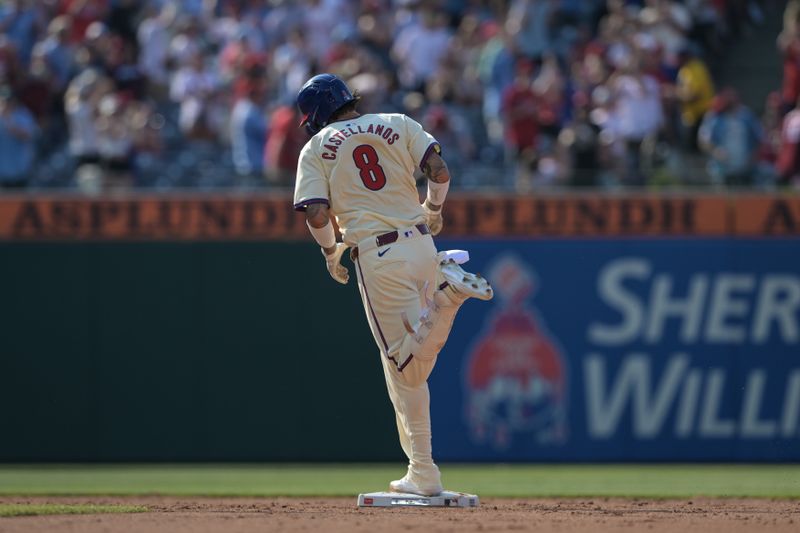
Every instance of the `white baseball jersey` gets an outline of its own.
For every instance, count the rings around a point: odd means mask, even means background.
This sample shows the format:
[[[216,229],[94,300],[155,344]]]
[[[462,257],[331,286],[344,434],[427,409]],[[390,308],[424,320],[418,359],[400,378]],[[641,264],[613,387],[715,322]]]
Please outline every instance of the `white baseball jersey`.
[[[416,167],[421,167],[431,150],[439,151],[438,143],[420,124],[403,114],[367,114],[350,120],[338,121],[324,128],[305,145],[300,155],[293,206],[300,211],[315,203],[326,203],[337,221],[346,244],[354,246],[364,238],[425,222],[413,174]]]

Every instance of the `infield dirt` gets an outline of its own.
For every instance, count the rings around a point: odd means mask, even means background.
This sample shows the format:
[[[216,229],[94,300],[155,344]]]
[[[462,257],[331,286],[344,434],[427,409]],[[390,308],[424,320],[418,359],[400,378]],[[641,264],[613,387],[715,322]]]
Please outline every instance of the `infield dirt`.
[[[619,531],[736,533],[753,531],[796,532],[800,530],[800,500],[736,499],[649,500],[637,499],[487,499],[476,509],[356,508],[356,498],[312,498],[228,499],[157,497],[103,498],[15,498],[3,497],[0,503],[59,503],[134,504],[148,506],[149,512],[131,514],[46,516],[0,518],[0,533],[33,532],[96,532],[199,533],[223,531],[230,533],[259,531],[294,532],[374,532],[387,533],[412,531],[446,533],[481,531],[594,532]]]

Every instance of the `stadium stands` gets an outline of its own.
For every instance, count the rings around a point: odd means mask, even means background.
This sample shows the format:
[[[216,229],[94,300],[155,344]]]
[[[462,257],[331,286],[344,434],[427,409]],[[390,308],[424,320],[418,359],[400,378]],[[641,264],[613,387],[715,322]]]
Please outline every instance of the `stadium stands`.
[[[363,111],[399,111],[415,117],[442,142],[459,189],[493,188],[519,192],[557,187],[774,186],[794,181],[797,128],[781,129],[783,115],[795,107],[799,41],[797,1],[789,1],[779,44],[788,81],[761,120],[732,89],[717,90],[714,79],[731,45],[752,38],[767,18],[779,19],[784,6],[752,0],[300,0],[11,0],[0,6],[0,162],[14,161],[0,169],[0,188],[76,188],[88,191],[139,188],[277,188],[291,186],[297,153],[307,137],[291,124],[296,120],[292,97],[313,72],[328,71],[342,75],[363,96]]]

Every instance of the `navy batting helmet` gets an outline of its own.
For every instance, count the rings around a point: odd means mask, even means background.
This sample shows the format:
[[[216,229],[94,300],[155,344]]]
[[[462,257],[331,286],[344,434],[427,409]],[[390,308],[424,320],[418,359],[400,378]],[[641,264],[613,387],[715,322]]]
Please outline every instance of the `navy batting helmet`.
[[[305,125],[310,134],[315,134],[327,125],[332,115],[344,105],[356,99],[343,81],[334,75],[325,73],[314,76],[304,84],[297,96],[297,105],[303,117],[300,126]]]

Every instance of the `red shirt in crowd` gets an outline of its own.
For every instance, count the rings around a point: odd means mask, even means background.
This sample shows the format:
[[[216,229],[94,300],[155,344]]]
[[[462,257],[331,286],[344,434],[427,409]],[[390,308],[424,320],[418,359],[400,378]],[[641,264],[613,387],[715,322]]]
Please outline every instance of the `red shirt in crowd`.
[[[784,104],[794,106],[800,96],[800,40],[794,39],[786,48],[784,52],[783,63],[783,76],[782,97]]]
[[[72,24],[70,34],[69,41],[74,44],[80,43],[85,37],[86,29],[94,22],[103,20],[108,13],[110,6],[110,0],[61,0],[59,14],[69,14],[72,18]]]
[[[539,126],[537,113],[538,97],[530,86],[514,83],[504,91],[502,99],[502,111],[506,119],[506,139],[513,146],[519,150],[535,147],[539,130]]]
[[[299,120],[292,106],[281,106],[274,111],[270,119],[270,125],[264,152],[265,160],[265,167],[285,171],[295,172],[299,154],[307,139],[302,128],[297,127]]]
[[[784,117],[781,133],[781,139],[780,146],[777,157],[777,168],[779,175],[783,181],[787,181],[800,174],[800,157],[798,157],[798,148],[800,148],[800,109],[794,109]]]

